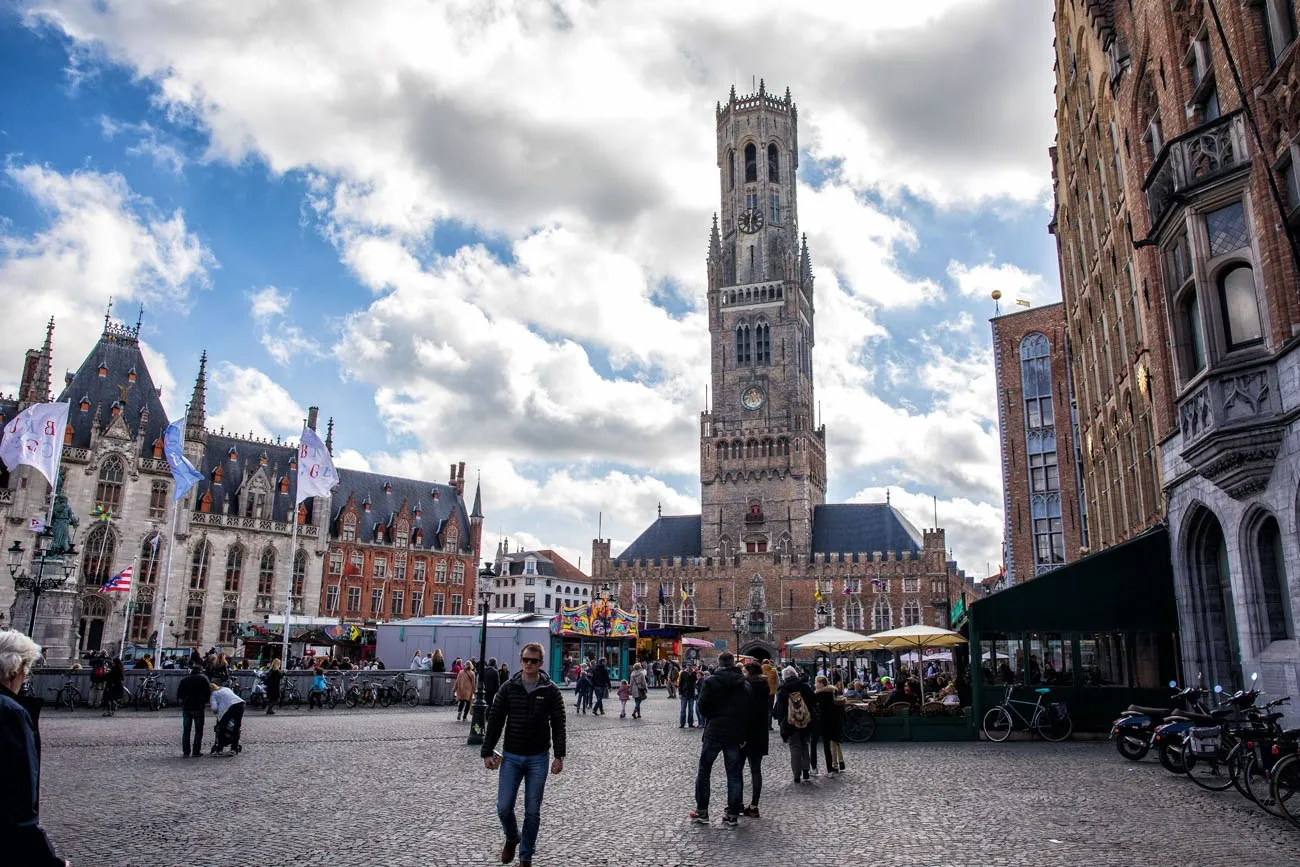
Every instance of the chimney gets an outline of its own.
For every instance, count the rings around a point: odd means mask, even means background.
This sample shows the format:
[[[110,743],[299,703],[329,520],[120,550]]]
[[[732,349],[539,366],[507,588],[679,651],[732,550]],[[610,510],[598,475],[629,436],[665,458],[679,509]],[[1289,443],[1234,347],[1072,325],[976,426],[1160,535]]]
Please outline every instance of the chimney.
[[[449,480],[448,485],[454,487],[456,483],[456,463],[451,463],[449,471]]]
[[[464,475],[466,463],[462,461],[458,466],[455,483],[457,494],[463,498],[465,487],[465,479]]]
[[[307,426],[313,430],[316,430],[318,421],[318,416],[319,408],[315,406],[311,406],[309,409],[307,421]]]

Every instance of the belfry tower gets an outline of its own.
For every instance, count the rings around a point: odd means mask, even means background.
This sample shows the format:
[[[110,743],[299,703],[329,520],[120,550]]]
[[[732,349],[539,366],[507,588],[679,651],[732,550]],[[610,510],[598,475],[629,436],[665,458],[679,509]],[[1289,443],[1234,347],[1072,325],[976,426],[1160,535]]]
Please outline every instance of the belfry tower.
[[[814,508],[825,502],[826,472],[824,428],[814,428],[815,406],[811,355],[815,340],[813,282],[806,241],[798,234],[796,189],[797,147],[797,109],[787,88],[784,97],[771,96],[761,83],[757,94],[738,97],[733,86],[727,103],[716,106],[716,125],[721,207],[711,231],[708,259],[708,311],[711,342],[712,406],[701,415],[701,555],[715,556],[772,551],[809,552]]]

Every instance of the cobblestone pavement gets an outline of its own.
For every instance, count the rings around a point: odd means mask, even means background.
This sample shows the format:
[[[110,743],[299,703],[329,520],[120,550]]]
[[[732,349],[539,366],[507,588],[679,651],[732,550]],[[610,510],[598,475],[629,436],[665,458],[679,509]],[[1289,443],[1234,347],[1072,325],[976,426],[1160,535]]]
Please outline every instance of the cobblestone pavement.
[[[1153,760],[1131,765],[1107,743],[845,744],[848,773],[796,787],[789,776],[787,753],[775,733],[765,771],[761,820],[743,819],[737,829],[720,825],[726,789],[720,760],[714,772],[710,828],[688,823],[700,733],[676,727],[674,701],[650,700],[643,720],[570,715],[569,757],[563,773],[548,782],[536,863],[586,865],[1076,865],[1294,865],[1300,862],[1300,830],[1266,815],[1234,792],[1209,793],[1162,770]],[[497,775],[484,769],[451,708],[345,710],[246,715],[241,757],[181,759],[179,713],[122,712],[110,719],[89,711],[43,714],[42,820],[62,855],[78,867],[89,865],[484,865],[496,863],[502,836],[493,809]]]

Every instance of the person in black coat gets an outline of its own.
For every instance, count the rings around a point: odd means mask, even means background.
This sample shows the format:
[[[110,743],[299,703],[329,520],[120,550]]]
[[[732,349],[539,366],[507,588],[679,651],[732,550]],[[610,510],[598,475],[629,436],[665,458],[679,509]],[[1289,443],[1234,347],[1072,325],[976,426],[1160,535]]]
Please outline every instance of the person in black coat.
[[[281,695],[281,687],[284,676],[280,659],[274,659],[265,675],[267,709],[266,715],[275,715],[275,705],[279,702]]]
[[[123,662],[119,658],[113,660],[108,672],[105,687],[103,716],[112,716],[117,706],[122,700],[124,691],[125,669]]]
[[[756,818],[760,816],[758,805],[762,788],[761,761],[768,754],[769,686],[762,668],[758,663],[750,662],[745,665],[746,679],[750,687],[752,700],[744,750],[750,771],[752,786],[752,794],[749,804],[742,809],[745,816]]]
[[[487,661],[487,665],[482,677],[482,685],[484,692],[484,696],[485,704],[490,708],[501,683],[499,670],[497,667],[497,662],[495,658],[491,658]]]
[[[777,719],[781,736],[789,747],[792,771],[796,782],[808,782],[810,778],[810,738],[815,725],[816,701],[812,688],[805,682],[799,679],[799,672],[791,665],[782,670],[782,682],[778,689],[772,715]],[[796,725],[791,719],[796,716],[803,717],[806,724]]]
[[[699,688],[699,711],[706,721],[695,785],[696,810],[691,812],[691,817],[696,823],[709,824],[708,812],[711,770],[719,752],[723,755],[727,781],[727,806],[723,824],[735,825],[743,809],[743,788],[744,746],[751,725],[752,691],[743,674],[735,667],[733,654],[725,651],[719,655],[717,668]]]
[[[39,823],[38,795],[40,763],[31,716],[18,700],[18,694],[40,652],[39,647],[29,638],[16,630],[0,631],[0,838],[5,863],[30,867],[66,867],[67,862],[57,856],[51,843]]]
[[[201,666],[193,666],[190,670],[190,674],[178,684],[177,699],[181,706],[183,726],[182,749],[184,757],[201,757],[202,744],[205,722],[205,712],[210,700],[211,689],[209,680],[202,672]],[[191,730],[193,734],[191,745]]]
[[[604,715],[603,700],[607,697],[611,684],[611,680],[608,669],[603,659],[598,659],[591,671],[591,679],[594,692],[595,701],[592,713]]]
[[[814,771],[816,767],[816,747],[818,738],[822,743],[827,773],[837,773],[844,768],[840,746],[843,736],[843,701],[839,697],[839,690],[829,684],[824,676],[817,676],[815,683],[816,715],[819,725],[813,736],[810,752]]]

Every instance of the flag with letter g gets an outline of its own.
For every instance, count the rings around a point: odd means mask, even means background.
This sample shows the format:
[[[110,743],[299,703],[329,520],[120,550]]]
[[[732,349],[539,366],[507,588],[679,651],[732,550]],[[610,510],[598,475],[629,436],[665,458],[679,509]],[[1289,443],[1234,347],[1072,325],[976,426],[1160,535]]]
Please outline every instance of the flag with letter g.
[[[328,495],[339,482],[339,476],[333,464],[330,453],[316,431],[305,425],[300,440],[298,459],[296,505],[311,497]]]
[[[3,439],[0,443],[0,460],[13,472],[20,465],[26,464],[35,468],[54,486],[68,419],[69,403],[37,403],[22,411],[4,426]]]
[[[172,473],[175,485],[173,496],[174,501],[181,499],[203,476],[183,454],[184,419],[177,419],[165,429],[163,439],[164,455]]]

